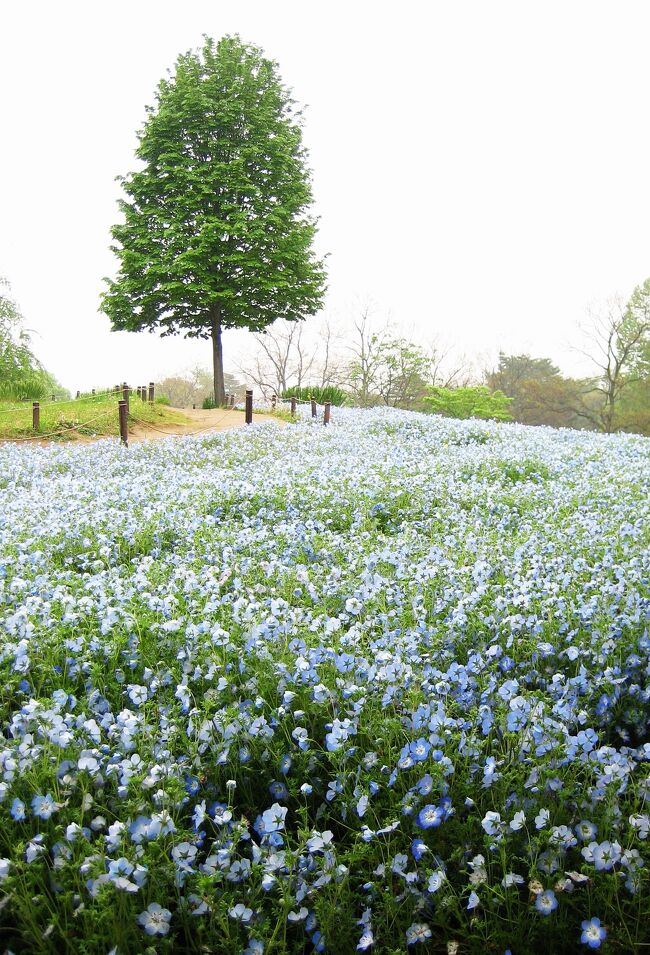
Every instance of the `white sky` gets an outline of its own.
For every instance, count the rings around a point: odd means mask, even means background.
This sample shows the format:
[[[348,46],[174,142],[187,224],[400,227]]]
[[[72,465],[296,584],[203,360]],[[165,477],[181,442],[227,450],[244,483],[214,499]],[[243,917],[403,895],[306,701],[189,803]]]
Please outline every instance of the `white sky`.
[[[567,348],[588,305],[618,292],[626,296],[650,275],[650,124],[648,120],[650,5],[644,0],[466,0],[400,3],[215,0],[114,0],[39,2],[0,0],[0,274],[7,277],[34,337],[35,349],[48,368],[71,390],[127,380],[136,385],[197,363],[210,366],[210,344],[109,331],[108,321],[97,312],[103,277],[115,271],[108,229],[118,218],[116,177],[133,169],[136,137],[157,84],[180,53],[201,45],[202,36],[237,32],[279,62],[280,74],[306,109],[305,130],[320,226],[319,251],[330,253],[327,313],[345,322],[363,300],[373,299],[378,317],[389,316],[422,342],[436,335],[466,351],[496,354],[498,349],[552,357],[568,372],[580,370],[577,357]],[[225,334],[226,370],[247,351],[246,335]]]

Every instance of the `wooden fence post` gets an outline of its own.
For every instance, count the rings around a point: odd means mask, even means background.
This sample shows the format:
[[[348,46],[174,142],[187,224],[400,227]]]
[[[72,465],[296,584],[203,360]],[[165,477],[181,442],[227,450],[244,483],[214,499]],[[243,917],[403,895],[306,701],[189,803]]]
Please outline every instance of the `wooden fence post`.
[[[125,401],[127,413],[129,410],[129,395],[130,389],[127,383],[124,381],[122,388],[123,401]]]
[[[150,381],[148,389],[148,399],[150,404],[153,404],[155,399],[155,383]]]
[[[77,390],[76,395],[76,399],[79,399],[81,394],[79,390]]]
[[[38,401],[34,401],[32,406],[33,412],[33,421],[32,426],[34,431],[38,431],[40,428],[40,404]]]
[[[291,412],[292,416],[295,416],[297,412],[297,400],[295,396],[292,396],[290,400],[291,402]]]
[[[229,406],[232,410],[233,409],[235,404],[235,394],[231,393]]]
[[[316,418],[317,416],[317,403],[316,401],[312,396],[311,401],[311,410],[312,418]]]
[[[273,393],[271,401],[271,405],[272,411],[275,411],[276,407],[277,397],[275,393]]]
[[[324,407],[324,425],[330,424],[331,408],[331,402],[325,402]]]
[[[128,403],[125,399],[118,401],[119,425],[121,442],[128,448],[128,422],[127,418],[128,414]]]
[[[253,392],[250,388],[246,390],[245,405],[245,424],[252,424],[253,408]]]

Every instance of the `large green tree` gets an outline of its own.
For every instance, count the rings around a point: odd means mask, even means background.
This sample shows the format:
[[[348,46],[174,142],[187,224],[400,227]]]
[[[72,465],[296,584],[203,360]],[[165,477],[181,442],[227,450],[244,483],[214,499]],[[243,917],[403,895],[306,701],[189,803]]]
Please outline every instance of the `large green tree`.
[[[212,340],[215,400],[224,402],[222,330],[236,328],[262,331],[277,318],[296,321],[319,310],[324,292],[325,269],[312,250],[316,224],[309,211],[313,198],[302,138],[300,114],[280,79],[276,64],[263,56],[262,50],[233,36],[216,42],[206,37],[203,49],[180,56],[170,77],[161,81],[141,133],[136,154],[143,167],[120,180],[127,198],[120,203],[125,221],[111,229],[121,269],[102,297],[102,307],[116,330],[158,330],[164,335],[180,333]]]

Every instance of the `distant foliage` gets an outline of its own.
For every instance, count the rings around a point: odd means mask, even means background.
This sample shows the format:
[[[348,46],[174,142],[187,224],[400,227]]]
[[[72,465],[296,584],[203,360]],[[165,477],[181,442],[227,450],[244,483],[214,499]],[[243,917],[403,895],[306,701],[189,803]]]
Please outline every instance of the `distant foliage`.
[[[462,419],[477,418],[485,420],[504,421],[512,420],[509,410],[512,400],[499,390],[491,391],[485,386],[470,386],[468,387],[449,388],[437,387],[431,388],[429,394],[423,399],[428,411],[441,414],[447,417]]]
[[[199,366],[192,368],[167,377],[157,384],[157,393],[166,397],[170,405],[179,408],[187,408],[193,405],[201,405],[205,398],[214,394],[214,386],[212,372]],[[231,374],[224,373],[224,382],[226,393],[243,393],[243,388],[237,379]]]
[[[10,296],[3,291],[3,286],[7,293],[11,290],[6,279],[0,278],[0,399],[9,401],[26,399],[39,400],[54,394],[61,397],[65,392],[56,380],[42,365],[32,352],[29,334],[23,327],[23,318],[17,305]]]
[[[282,398],[287,399],[294,397],[300,400],[309,400],[313,397],[320,405],[329,402],[335,406],[341,406],[345,404],[348,399],[346,392],[336,386],[330,385],[328,386],[316,386],[294,387],[288,389],[283,392]]]

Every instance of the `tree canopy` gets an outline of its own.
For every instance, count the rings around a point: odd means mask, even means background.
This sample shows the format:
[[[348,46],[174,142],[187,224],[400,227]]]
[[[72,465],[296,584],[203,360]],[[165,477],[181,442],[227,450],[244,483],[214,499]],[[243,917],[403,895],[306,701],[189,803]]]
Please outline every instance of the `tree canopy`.
[[[61,392],[61,387],[54,377],[44,368],[32,351],[30,337],[23,325],[23,319],[18,306],[11,296],[9,283],[0,276],[0,399],[16,400],[25,399],[40,399],[48,394]]]
[[[312,249],[317,224],[309,212],[313,196],[302,138],[300,113],[280,79],[276,64],[263,56],[262,51],[234,36],[215,41],[206,37],[203,49],[180,55],[173,74],[159,83],[155,105],[149,108],[136,153],[143,167],[120,180],[127,198],[120,203],[125,221],[111,229],[120,266],[101,301],[114,329],[135,331],[148,330],[212,339],[215,400],[224,400],[221,330],[241,327],[260,332],[277,318],[295,321],[318,311],[324,294],[325,268]]]

